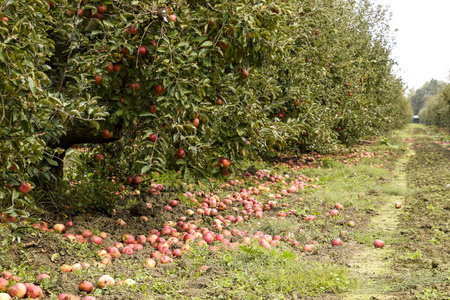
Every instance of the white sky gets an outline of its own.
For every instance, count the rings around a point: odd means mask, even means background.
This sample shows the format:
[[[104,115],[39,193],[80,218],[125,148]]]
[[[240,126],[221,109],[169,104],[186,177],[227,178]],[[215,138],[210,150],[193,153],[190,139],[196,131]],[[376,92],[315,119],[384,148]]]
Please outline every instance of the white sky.
[[[426,82],[434,78],[443,81],[448,82],[448,78],[450,69],[450,0],[373,0],[374,3],[390,7],[389,10],[393,14],[391,24],[392,29],[399,29],[394,34],[396,45],[393,50],[392,57],[397,61],[400,69],[398,73],[408,87],[418,89]]]

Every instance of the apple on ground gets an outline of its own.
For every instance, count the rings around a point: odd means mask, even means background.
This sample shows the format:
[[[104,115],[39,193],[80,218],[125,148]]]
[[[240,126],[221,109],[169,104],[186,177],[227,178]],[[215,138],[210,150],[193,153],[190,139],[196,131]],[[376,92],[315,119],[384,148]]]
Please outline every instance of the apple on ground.
[[[91,293],[93,290],[93,284],[90,282],[86,280],[83,280],[79,285],[79,290],[82,291],[89,293]]]
[[[303,252],[311,252],[313,250],[314,246],[315,245],[307,244],[303,246]]]
[[[60,233],[65,231],[66,227],[65,229],[65,225],[61,224],[55,224],[54,226],[54,230],[60,232]]]
[[[104,288],[106,286],[113,286],[115,284],[115,280],[109,275],[103,275],[98,279],[97,283],[97,286],[100,288]]]
[[[342,240],[338,238],[334,239],[331,241],[331,242],[333,246],[337,246],[342,244]]]
[[[151,258],[147,258],[146,260],[145,258],[144,265],[143,263],[144,267],[144,268],[148,268],[151,269],[155,268],[156,264],[156,261]]]
[[[8,293],[12,298],[16,297],[19,298],[19,299],[24,297],[26,293],[27,289],[26,285],[22,283],[17,283],[13,285],[8,289]]]
[[[375,240],[374,242],[374,246],[377,248],[383,248],[384,246],[384,241],[380,240]]]
[[[37,274],[36,280],[39,281],[47,279],[50,279],[50,275],[43,273],[38,275]]]
[[[34,285],[35,284],[31,284],[27,286],[26,294],[24,295],[28,298],[35,299],[40,299],[44,297],[43,292],[40,286]]]
[[[6,279],[2,277],[0,277],[0,292],[6,292],[7,290],[7,286],[9,285],[9,281]]]
[[[7,279],[11,279],[13,275],[12,274],[12,273],[8,271],[4,271],[0,273],[0,277]]]

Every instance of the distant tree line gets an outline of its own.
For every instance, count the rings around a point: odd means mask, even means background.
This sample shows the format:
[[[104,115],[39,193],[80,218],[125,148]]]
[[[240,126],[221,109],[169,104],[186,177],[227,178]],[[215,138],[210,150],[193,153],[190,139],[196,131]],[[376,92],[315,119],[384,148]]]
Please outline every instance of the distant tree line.
[[[410,92],[408,97],[415,115],[419,115],[420,122],[427,125],[435,125],[444,128],[450,128],[450,85],[436,79],[432,79],[431,81],[427,82],[418,90]]]

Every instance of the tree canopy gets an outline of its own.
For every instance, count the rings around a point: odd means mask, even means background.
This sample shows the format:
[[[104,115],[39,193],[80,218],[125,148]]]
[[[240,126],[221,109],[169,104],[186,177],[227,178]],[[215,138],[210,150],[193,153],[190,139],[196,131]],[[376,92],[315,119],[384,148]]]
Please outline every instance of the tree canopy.
[[[167,6],[164,1],[87,0],[83,1],[61,0],[7,0],[0,7],[0,101],[1,109],[0,132],[0,179],[7,187],[1,187],[0,197],[10,204],[11,199],[32,199],[11,189],[26,181],[37,187],[62,178],[62,160],[75,144],[91,146],[98,160],[103,162],[106,174],[142,174],[170,169],[179,171],[187,178],[193,177],[203,179],[210,175],[226,175],[237,168],[241,159],[257,157],[280,151],[328,150],[341,143],[350,144],[367,135],[380,134],[403,125],[410,120],[409,106],[403,95],[403,83],[392,72],[393,61],[389,57],[392,45],[386,10],[367,1],[326,0],[322,1],[190,0],[178,1]],[[230,169],[223,167],[222,158],[231,160]],[[438,87],[439,83],[432,81],[429,86]]]

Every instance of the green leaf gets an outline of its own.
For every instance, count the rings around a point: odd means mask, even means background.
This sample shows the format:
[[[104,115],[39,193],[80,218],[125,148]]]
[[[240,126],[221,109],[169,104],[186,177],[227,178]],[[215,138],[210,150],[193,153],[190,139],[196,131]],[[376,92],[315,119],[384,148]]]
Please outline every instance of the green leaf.
[[[213,44],[212,41],[206,41],[202,43],[201,46],[202,47],[208,47],[212,45]]]
[[[90,123],[95,127],[97,131],[99,130],[100,126],[98,122],[94,120],[91,120]]]
[[[248,124],[244,123],[243,124],[239,124],[239,125],[236,130],[240,137],[244,136],[248,127]]]
[[[146,165],[141,168],[141,173],[144,174],[148,172],[151,168],[149,165]]]
[[[50,165],[54,166],[58,166],[58,164],[55,160],[48,158],[46,158],[46,160]]]
[[[36,93],[36,88],[34,80],[30,77],[28,77],[28,81],[29,87],[33,95],[37,94]]]

